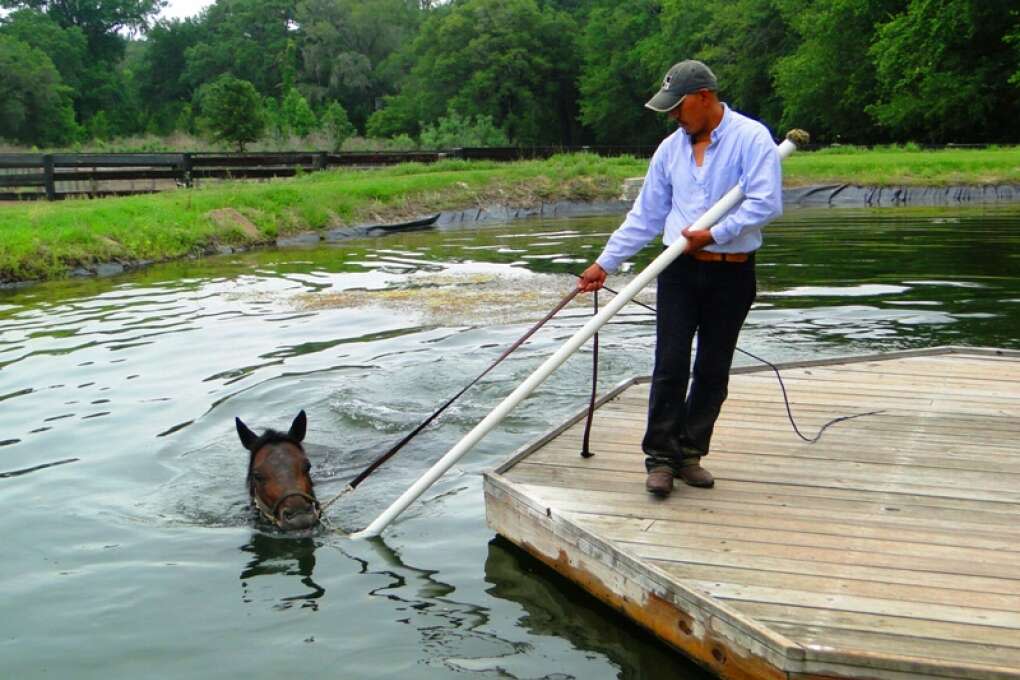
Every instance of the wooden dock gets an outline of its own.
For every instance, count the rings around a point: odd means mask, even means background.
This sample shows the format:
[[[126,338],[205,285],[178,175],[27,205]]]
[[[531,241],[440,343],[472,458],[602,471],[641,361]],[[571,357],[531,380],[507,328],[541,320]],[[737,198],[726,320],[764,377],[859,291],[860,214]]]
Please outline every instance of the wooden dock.
[[[710,491],[679,485],[667,500],[646,493],[641,441],[647,404],[647,379],[632,379],[601,400],[592,429],[593,459],[579,456],[584,413],[523,449],[484,480],[489,526],[722,678],[863,678],[888,680],[947,679],[1020,679],[1020,351],[943,348],[838,360],[787,364],[782,372],[799,426],[810,434],[832,417],[882,409],[882,413],[835,424],[814,446],[801,442],[790,429],[775,376],[768,368],[735,369],[706,464],[718,481]]]

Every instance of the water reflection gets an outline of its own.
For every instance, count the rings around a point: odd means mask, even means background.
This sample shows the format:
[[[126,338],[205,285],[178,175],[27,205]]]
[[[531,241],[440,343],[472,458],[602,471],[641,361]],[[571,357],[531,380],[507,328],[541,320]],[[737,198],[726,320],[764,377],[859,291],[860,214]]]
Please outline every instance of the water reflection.
[[[490,672],[496,677],[513,678],[519,676],[508,670],[512,660],[520,656],[526,657],[530,647],[504,639],[484,629],[491,619],[487,607],[452,599],[455,587],[438,578],[438,571],[419,568],[404,563],[399,554],[379,537],[365,542],[383,565],[381,569],[369,561],[355,557],[362,565],[362,573],[383,575],[391,579],[388,584],[370,591],[371,596],[386,598],[399,616],[396,622],[415,627],[419,633],[422,656],[425,663],[459,671]]]
[[[561,636],[578,648],[603,654],[620,669],[617,677],[647,680],[709,680],[714,677],[681,657],[640,628],[627,622],[623,617],[506,540],[498,537],[490,542],[485,568],[485,580],[493,586],[486,591],[495,598],[513,601],[524,608],[526,614],[517,624],[536,635]]]
[[[295,589],[294,580],[306,589],[296,594],[285,595],[281,597],[274,594],[269,597],[275,601],[274,609],[285,610],[297,605],[314,611],[318,611],[319,601],[327,591],[312,579],[316,561],[315,555],[316,543],[311,537],[296,538],[258,533],[254,533],[249,543],[241,547],[242,551],[252,554],[252,558],[246,565],[240,576],[242,587],[242,601],[251,604],[258,599],[253,581],[256,577],[282,575],[296,578],[287,580],[288,590]],[[278,588],[282,580],[273,578],[273,586]]]

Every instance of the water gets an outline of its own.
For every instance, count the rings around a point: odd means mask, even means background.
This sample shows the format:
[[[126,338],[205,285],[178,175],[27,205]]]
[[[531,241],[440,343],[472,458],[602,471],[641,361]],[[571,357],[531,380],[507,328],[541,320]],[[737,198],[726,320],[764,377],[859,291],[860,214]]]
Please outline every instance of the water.
[[[0,659],[4,677],[269,677],[296,672],[308,677],[401,678],[704,678],[701,672],[494,536],[485,524],[480,473],[579,409],[589,389],[590,353],[573,358],[377,541],[352,542],[335,533],[294,540],[255,531],[243,486],[246,458],[232,427],[236,415],[252,426],[285,428],[300,408],[308,411],[310,448],[320,497],[327,497],[482,369],[573,285],[570,276],[594,257],[619,217],[521,223],[470,230],[414,233],[311,250],[269,251],[161,266],[112,279],[57,282],[0,293],[0,477],[4,558],[0,564]],[[948,344],[1020,347],[1020,209],[793,211],[769,229],[758,267],[760,294],[740,340],[742,347],[772,360],[802,359]],[[331,514],[343,529],[362,528],[582,324],[591,309],[575,303]],[[650,316],[632,305],[602,333],[601,387],[650,371],[653,328]],[[635,260],[642,267],[658,249],[649,249]],[[622,288],[626,273],[609,281]]]

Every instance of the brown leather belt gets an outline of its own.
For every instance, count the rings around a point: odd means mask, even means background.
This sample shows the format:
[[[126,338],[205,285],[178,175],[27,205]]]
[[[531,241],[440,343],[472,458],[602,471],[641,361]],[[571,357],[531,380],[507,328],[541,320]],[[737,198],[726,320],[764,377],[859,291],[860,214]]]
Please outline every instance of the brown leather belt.
[[[749,258],[749,254],[745,253],[720,253],[700,250],[690,254],[694,259],[707,262],[725,262],[742,263],[747,262]]]

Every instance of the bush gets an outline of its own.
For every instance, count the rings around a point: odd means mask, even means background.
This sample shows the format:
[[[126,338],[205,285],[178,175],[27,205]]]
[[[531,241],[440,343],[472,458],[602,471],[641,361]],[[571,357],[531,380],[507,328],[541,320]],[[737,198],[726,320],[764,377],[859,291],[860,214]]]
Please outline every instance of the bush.
[[[280,109],[281,118],[286,130],[292,132],[300,137],[304,137],[318,127],[318,122],[307,101],[296,88],[291,88],[282,101]]]
[[[323,128],[330,138],[331,142],[332,150],[336,152],[340,151],[345,141],[353,135],[356,131],[349,119],[346,111],[342,105],[338,102],[334,101],[328,106],[323,114],[322,119]]]
[[[421,133],[421,147],[428,149],[448,149],[462,147],[496,147],[509,145],[509,141],[504,131],[496,127],[491,117],[479,115],[474,118],[461,116],[455,111],[451,110],[447,115],[439,119],[434,126],[426,126]]]

